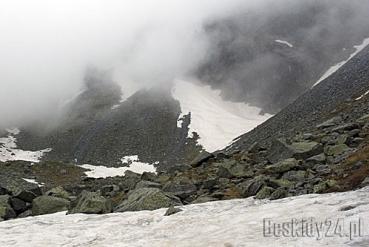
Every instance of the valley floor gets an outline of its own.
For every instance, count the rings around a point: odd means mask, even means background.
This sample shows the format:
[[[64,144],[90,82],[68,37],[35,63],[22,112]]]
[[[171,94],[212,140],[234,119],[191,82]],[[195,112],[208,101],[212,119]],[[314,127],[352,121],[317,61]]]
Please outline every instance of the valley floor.
[[[13,220],[0,223],[0,246],[162,246],[222,246],[226,247],[239,246],[369,246],[369,186],[360,190],[341,193],[335,193],[319,195],[314,194],[288,198],[275,201],[259,201],[251,198],[239,200],[220,201],[186,206],[182,207],[183,211],[170,216],[163,216],[166,209],[161,209],[154,211],[128,212],[116,214],[98,215],[66,215],[62,213]],[[297,220],[293,226],[285,224],[283,229],[279,232],[276,223],[292,222],[293,218]]]

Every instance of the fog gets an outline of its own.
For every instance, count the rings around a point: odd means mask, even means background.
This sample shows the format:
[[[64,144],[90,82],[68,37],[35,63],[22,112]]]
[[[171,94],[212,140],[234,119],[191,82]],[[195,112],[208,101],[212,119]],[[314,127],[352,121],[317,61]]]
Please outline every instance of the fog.
[[[226,15],[236,9],[242,1],[234,0],[222,2],[207,0],[137,0],[133,1],[123,0],[32,0],[2,0],[0,6],[0,124],[4,126],[15,125],[40,118],[52,118],[58,105],[80,91],[82,87],[83,74],[87,66],[93,65],[99,68],[114,71],[116,81],[120,83],[127,81],[146,84],[163,83],[174,77],[183,75],[195,67],[206,51],[206,41],[201,34],[202,23],[210,18]]]
[[[229,0],[225,1],[207,0],[59,0],[1,0],[0,8],[0,127],[15,126],[39,119],[48,120],[53,118],[62,104],[83,89],[83,78],[87,67],[92,66],[112,72],[114,81],[120,84],[163,85],[171,82],[174,78],[188,76],[212,53],[210,41],[203,31],[204,24],[219,19],[225,19],[254,8],[269,8],[259,13],[266,14],[273,12],[272,5],[279,1],[278,10],[285,9],[289,11],[290,0],[273,1],[269,0]],[[358,10],[362,6],[358,4]]]

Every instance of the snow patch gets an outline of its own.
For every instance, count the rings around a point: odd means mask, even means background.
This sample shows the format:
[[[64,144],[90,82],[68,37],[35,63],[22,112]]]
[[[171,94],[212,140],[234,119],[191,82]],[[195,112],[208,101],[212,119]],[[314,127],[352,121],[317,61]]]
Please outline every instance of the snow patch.
[[[133,155],[131,156],[126,156],[121,159],[122,164],[126,164],[129,166],[125,167],[113,167],[97,166],[86,164],[79,166],[81,167],[90,171],[85,172],[85,173],[88,177],[95,178],[102,178],[120,176],[124,176],[126,171],[131,171],[136,173],[141,174],[145,172],[149,172],[156,173],[156,169],[154,165],[160,164],[158,163],[160,162],[156,162],[152,164],[140,162],[138,157],[137,155]]]
[[[362,95],[354,100],[356,100],[356,101],[360,100],[365,97],[365,96],[369,94],[369,91],[366,92]]]
[[[352,53],[348,59],[337,64],[328,69],[323,75],[313,86],[313,87],[319,84],[319,83],[327,78],[337,71],[344,65],[354,57],[360,52],[367,46],[369,45],[369,38],[367,38],[363,40],[362,44],[354,46],[355,50],[356,51]]]
[[[173,97],[180,102],[182,112],[178,119],[177,126],[182,127],[182,117],[191,113],[191,119],[189,137],[192,137],[192,133],[196,132],[200,137],[198,141],[208,152],[213,152],[222,148],[231,143],[233,139],[251,130],[272,116],[268,114],[260,115],[261,109],[244,103],[237,103],[224,100],[221,96],[221,91],[212,89],[210,86],[204,86],[199,84],[181,80],[176,80],[172,92]]]
[[[275,40],[275,42],[286,45],[291,48],[295,47],[290,43],[286,41],[282,40]]]
[[[44,184],[42,183],[37,182],[35,179],[31,179],[23,178],[23,180],[29,183],[35,184],[39,186],[40,187],[44,186]]]
[[[3,235],[0,239],[0,246],[99,246],[115,246],[120,247],[149,246],[153,247],[160,246],[191,246],[195,247],[216,246],[222,247],[227,246],[269,247],[280,246],[326,246],[330,247],[343,246],[366,246],[369,241],[369,187],[356,191],[318,195],[306,195],[273,201],[259,201],[251,198],[238,200],[220,201],[180,207],[183,211],[169,217],[163,216],[167,209],[161,209],[153,211],[129,212],[104,215],[85,215],[79,214],[65,215],[65,212],[60,213],[0,222],[0,231]],[[276,223],[290,222],[294,219],[301,220],[312,220],[321,226],[320,236],[315,227],[311,236],[306,236],[293,237],[289,235],[284,237],[275,237],[268,234],[268,228],[263,228],[264,218]],[[357,223],[360,218],[362,222],[361,235],[344,235],[350,233],[351,223]],[[339,220],[345,225],[341,236],[335,235],[334,228]],[[325,220],[331,220],[332,224],[330,232]]]
[[[13,161],[20,160],[38,163],[44,154],[51,151],[53,149],[49,148],[37,151],[26,151],[19,149],[17,149],[16,138],[13,136],[20,133],[19,129],[15,128],[11,129],[6,129],[7,133],[8,131],[8,135],[9,136],[0,138],[0,162]]]

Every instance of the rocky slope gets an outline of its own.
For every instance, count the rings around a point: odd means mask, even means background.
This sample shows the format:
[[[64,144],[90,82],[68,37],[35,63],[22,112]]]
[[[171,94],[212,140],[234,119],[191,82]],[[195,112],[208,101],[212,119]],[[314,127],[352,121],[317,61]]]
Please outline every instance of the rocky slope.
[[[271,138],[271,146],[256,142],[247,148],[225,152],[221,151],[211,154],[202,154],[189,164],[173,165],[166,172],[137,174],[132,172],[126,172],[125,176],[100,179],[88,178],[84,175],[85,170],[72,164],[42,162],[36,165],[26,162],[9,162],[2,164],[0,188],[1,194],[1,218],[5,219],[50,213],[67,210],[71,213],[101,213],[150,210],[166,207],[220,200],[253,197],[260,199],[280,199],[286,197],[314,193],[322,193],[353,190],[368,185],[369,171],[369,118],[368,113],[369,97],[367,92],[342,102],[331,112],[328,120],[314,119],[317,123],[293,135],[280,136]],[[22,178],[35,180],[43,184],[42,188],[26,181]],[[326,80],[319,88],[325,88],[331,80]],[[365,50],[357,61],[367,54]]]

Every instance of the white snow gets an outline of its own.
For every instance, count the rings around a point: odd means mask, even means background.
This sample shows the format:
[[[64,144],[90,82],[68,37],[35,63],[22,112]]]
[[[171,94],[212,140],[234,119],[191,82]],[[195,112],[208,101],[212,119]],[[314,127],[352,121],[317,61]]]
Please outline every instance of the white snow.
[[[23,180],[29,183],[32,183],[38,185],[40,187],[44,186],[44,184],[42,183],[37,182],[35,179],[31,179],[23,178]]]
[[[21,132],[16,128],[12,129],[7,129],[5,130],[9,133],[7,137],[0,138],[0,162],[12,161],[19,160],[34,162],[39,162],[42,157],[46,152],[50,152],[52,149],[49,148],[37,151],[26,151],[19,149],[17,149],[16,139],[17,138],[13,137]]]
[[[365,97],[365,96],[369,94],[369,91],[366,92],[362,95],[354,100],[356,100],[356,101],[360,100]]]
[[[124,176],[125,172],[129,170],[136,173],[141,174],[144,172],[149,172],[156,173],[156,169],[154,165],[156,165],[160,162],[155,162],[154,164],[144,163],[139,161],[139,159],[137,155],[134,155],[130,156],[126,156],[121,159],[122,164],[127,164],[130,166],[126,167],[113,167],[97,166],[86,164],[79,166],[85,169],[86,169],[90,170],[84,173],[89,177],[96,178],[102,178],[118,176]]]
[[[161,209],[153,211],[129,212],[104,215],[67,215],[61,213],[0,222],[0,246],[4,247],[11,246],[62,246],[66,247],[77,246],[97,246],[122,247],[147,246],[154,247],[158,246],[197,247],[203,246],[222,247],[236,247],[313,246],[368,246],[369,240],[369,187],[358,191],[320,195],[307,195],[274,201],[258,201],[251,198],[239,200],[213,202],[202,204],[183,206],[183,211],[168,217],[163,216],[166,209]],[[289,232],[284,232],[285,236],[275,237],[268,234],[269,222],[276,223],[289,222],[294,219],[298,220],[299,225]],[[315,224],[305,226],[311,227],[311,235],[307,236],[307,228],[302,229],[300,223],[304,220]],[[344,228],[334,232],[337,223]],[[306,234],[298,237],[291,234],[296,232]],[[359,219],[361,226],[360,233],[357,227],[356,235],[354,230],[359,224]],[[263,226],[264,218],[266,223],[265,236]],[[354,206],[349,210],[342,210],[348,206]],[[350,239],[350,228],[352,234]]]
[[[295,47],[290,43],[288,41],[280,40],[275,40],[275,42],[286,45],[291,48]]]
[[[348,59],[337,64],[328,69],[323,75],[313,86],[313,87],[319,84],[319,83],[327,78],[337,71],[344,65],[354,57],[367,46],[369,45],[369,38],[367,38],[363,40],[362,44],[354,46],[355,50],[356,51],[352,53]]]
[[[221,91],[212,89],[210,86],[203,86],[198,83],[194,83],[182,80],[176,80],[172,92],[173,97],[180,102],[182,112],[177,124],[180,128],[182,124],[182,117],[187,114],[191,113],[190,133],[189,138],[195,131],[200,137],[198,143],[202,145],[208,152],[213,152],[226,146],[235,138],[251,130],[272,116],[270,114],[260,115],[261,109],[249,105],[244,103],[237,103],[223,100],[221,96]]]

